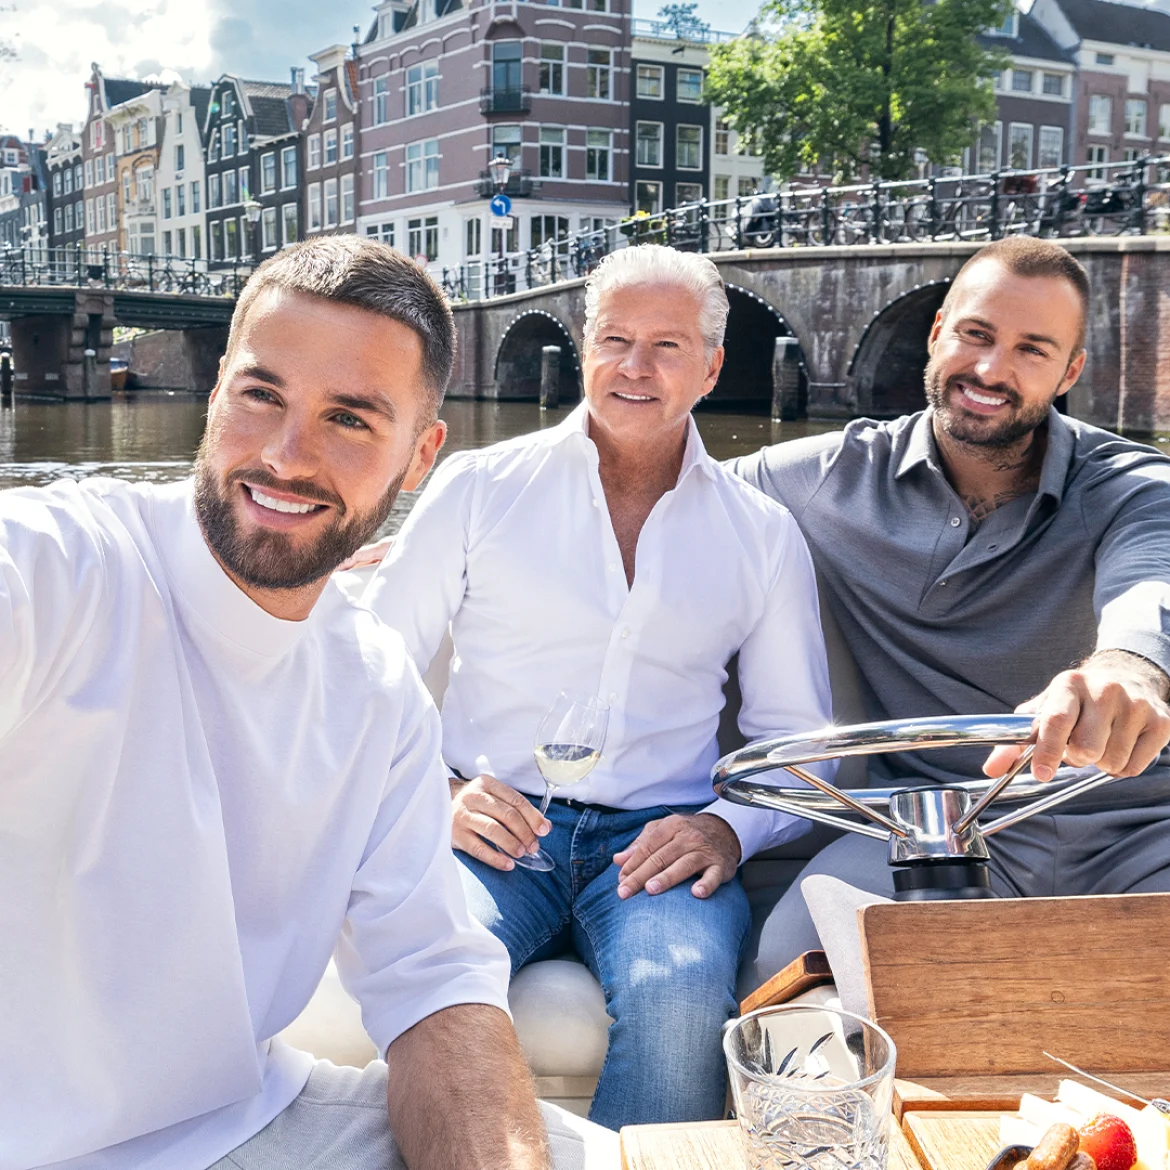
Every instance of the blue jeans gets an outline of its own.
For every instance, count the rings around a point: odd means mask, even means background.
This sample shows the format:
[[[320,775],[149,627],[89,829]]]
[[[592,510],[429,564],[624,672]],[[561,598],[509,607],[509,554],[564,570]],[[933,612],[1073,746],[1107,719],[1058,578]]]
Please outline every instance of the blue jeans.
[[[693,878],[653,897],[641,892],[625,901],[618,898],[614,854],[632,842],[647,822],[678,812],[693,812],[702,807],[603,812],[552,802],[548,814],[553,830],[540,842],[557,864],[551,872],[496,870],[463,853],[457,853],[471,912],[509,948],[513,974],[527,963],[575,950],[600,982],[612,1020],[607,1054],[589,1118],[616,1131],[623,1125],[708,1120],[724,1116],[726,1072],[721,1049],[721,1027],[737,1010],[734,988],[740,954],[748,935],[750,916],[747,898],[737,876],[702,901],[690,893]]]

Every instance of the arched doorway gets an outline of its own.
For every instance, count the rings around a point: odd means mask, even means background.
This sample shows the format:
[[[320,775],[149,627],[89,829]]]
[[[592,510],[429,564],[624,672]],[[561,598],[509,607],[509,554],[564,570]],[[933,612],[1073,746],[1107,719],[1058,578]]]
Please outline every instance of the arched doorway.
[[[890,419],[925,407],[923,374],[928,359],[927,342],[933,322],[950,286],[950,280],[942,280],[918,287],[894,300],[873,319],[863,334],[850,364],[849,376],[855,393],[859,415]]]
[[[542,310],[532,310],[522,314],[510,323],[497,350],[494,371],[496,397],[503,399],[535,400],[539,398],[543,346],[555,345],[561,348],[559,394],[561,403],[575,403],[580,395],[580,365],[576,347],[568,330],[557,318]]]
[[[729,314],[725,339],[725,360],[718,382],[702,405],[707,408],[764,413],[770,412],[773,398],[773,359],[776,337],[796,336],[784,317],[758,295],[729,283],[726,287],[729,304]],[[807,402],[807,372],[802,356],[799,361],[801,380],[801,402]]]

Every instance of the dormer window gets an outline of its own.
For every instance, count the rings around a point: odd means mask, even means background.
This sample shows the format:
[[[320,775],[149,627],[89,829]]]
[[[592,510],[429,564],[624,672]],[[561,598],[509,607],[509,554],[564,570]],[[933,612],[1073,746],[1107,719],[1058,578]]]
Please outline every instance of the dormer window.
[[[1014,39],[1018,37],[1018,21],[1019,17],[1018,13],[1013,9],[1000,25],[988,30],[988,35]]]

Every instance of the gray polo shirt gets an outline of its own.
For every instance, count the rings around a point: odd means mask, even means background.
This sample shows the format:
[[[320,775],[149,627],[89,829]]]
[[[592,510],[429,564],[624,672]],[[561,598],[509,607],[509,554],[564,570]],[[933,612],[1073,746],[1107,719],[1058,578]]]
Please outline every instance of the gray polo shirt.
[[[1097,649],[1116,648],[1138,653],[1170,674],[1170,459],[1153,449],[1051,411],[1039,490],[999,508],[976,526],[942,471],[928,411],[888,422],[853,420],[842,431],[771,446],[729,464],[737,473],[792,510],[809,543],[825,600],[857,662],[870,719],[1009,712]],[[981,747],[874,757],[869,776],[876,785],[911,776],[948,781],[978,776],[987,751]],[[1137,782],[1121,781],[1102,803],[1114,803]],[[1142,778],[1146,800],[1153,796],[1149,777]]]

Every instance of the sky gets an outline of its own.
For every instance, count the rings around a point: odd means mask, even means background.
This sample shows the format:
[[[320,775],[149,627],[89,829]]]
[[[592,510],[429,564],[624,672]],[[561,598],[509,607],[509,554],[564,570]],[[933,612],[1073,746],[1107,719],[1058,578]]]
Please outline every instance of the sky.
[[[191,82],[207,82],[227,71],[258,80],[288,81],[290,66],[303,65],[312,76],[307,55],[336,43],[351,43],[353,24],[361,25],[363,37],[373,16],[370,0],[185,0],[0,0],[0,43],[16,50],[15,60],[0,59],[0,128],[24,136],[33,128],[37,139],[60,122],[82,122],[85,110],[85,83],[90,75],[90,62],[97,61],[106,75],[140,78],[156,73],[170,80],[177,74]],[[717,30],[739,32],[756,13],[760,0],[699,0],[697,15]],[[654,18],[663,0],[635,0],[635,17]]]

